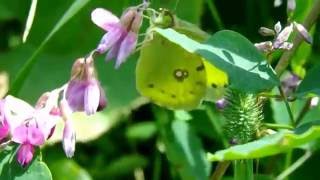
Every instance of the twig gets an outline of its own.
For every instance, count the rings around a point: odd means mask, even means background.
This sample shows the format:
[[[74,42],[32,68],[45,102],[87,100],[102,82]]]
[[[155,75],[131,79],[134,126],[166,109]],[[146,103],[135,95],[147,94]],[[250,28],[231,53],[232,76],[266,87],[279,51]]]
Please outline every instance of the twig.
[[[304,105],[304,106],[300,112],[295,122],[296,125],[298,125],[307,113],[309,111],[310,107],[311,99],[313,98],[309,98],[305,104]]]
[[[304,164],[304,162],[310,158],[312,154],[310,151],[307,151],[305,154],[296,161],[289,167],[279,175],[276,179],[277,180],[282,180],[284,179],[297,169],[303,164]]]
[[[295,126],[295,124],[294,117],[289,104],[287,100],[287,98],[283,91],[283,90],[280,85],[278,88],[282,97],[284,100],[285,106],[286,104],[286,108],[288,112],[290,119],[292,125]]]
[[[283,53],[278,63],[275,68],[275,70],[278,76],[280,77],[281,75],[285,70],[289,64],[289,62],[291,58],[294,54],[303,40],[303,38],[299,35],[297,34],[294,39],[293,42],[293,46],[290,50]],[[313,7],[304,21],[303,24],[306,29],[309,30],[315,22],[320,12],[320,0],[318,0],[314,3]]]
[[[225,173],[231,162],[229,161],[221,161],[223,162],[219,162],[214,172],[210,178],[210,180],[220,180]]]
[[[267,123],[262,124],[268,128],[275,129],[286,129],[293,130],[293,127],[289,125],[283,124],[277,124]]]

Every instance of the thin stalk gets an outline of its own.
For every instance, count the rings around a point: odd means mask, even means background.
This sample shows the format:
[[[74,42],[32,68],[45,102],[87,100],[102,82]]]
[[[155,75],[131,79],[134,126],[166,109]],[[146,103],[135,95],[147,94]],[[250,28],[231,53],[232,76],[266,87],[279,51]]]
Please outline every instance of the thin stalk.
[[[219,30],[225,29],[224,28],[224,26],[221,19],[219,14],[218,13],[217,9],[213,1],[214,0],[206,0],[207,3],[213,19]]]
[[[309,98],[305,104],[304,105],[304,106],[300,112],[295,122],[296,124],[297,125],[298,125],[307,113],[309,111],[310,107],[311,99],[313,98]]]
[[[162,162],[161,160],[161,156],[160,152],[156,149],[155,161],[154,162],[153,173],[152,177],[154,177],[151,179],[156,180],[160,180],[161,178],[161,166]]]
[[[296,161],[284,171],[278,176],[277,176],[276,180],[282,180],[284,179],[292,173],[302,165],[311,157],[312,153],[313,152],[307,151],[305,154]]]
[[[234,164],[235,168],[234,173],[234,179],[237,180],[252,180],[254,179],[253,168],[253,160],[251,159],[248,159],[244,160],[236,160]]]
[[[279,86],[278,88],[282,97],[284,100],[284,102],[286,106],[286,108],[288,112],[290,119],[292,125],[295,126],[295,124],[294,117],[289,104],[287,98],[284,93],[281,87]]]
[[[221,161],[223,162],[219,162],[214,172],[210,178],[210,180],[220,180],[223,176],[225,173],[227,169],[231,163],[230,161]]]
[[[227,148],[229,144],[227,139],[225,137],[223,132],[223,128],[221,124],[216,118],[213,111],[213,107],[209,106],[206,106],[206,114],[207,114],[214,129],[221,138],[223,144],[225,148]]]
[[[285,159],[284,170],[286,170],[289,166],[290,168],[290,166],[292,162],[292,156],[293,150],[292,149],[290,150],[286,153]]]
[[[278,124],[268,123],[264,123],[263,125],[268,128],[273,129],[286,129],[293,130],[293,127],[289,125],[283,124]]]
[[[281,75],[285,70],[289,64],[291,58],[295,53],[301,43],[302,43],[303,39],[300,35],[297,34],[294,38],[293,42],[293,46],[290,50],[283,53],[278,63],[275,68],[275,70],[278,76],[280,77]],[[304,27],[308,30],[310,30],[310,29],[316,21],[319,15],[320,11],[320,0],[316,0],[314,4],[308,15],[304,21],[303,23]]]

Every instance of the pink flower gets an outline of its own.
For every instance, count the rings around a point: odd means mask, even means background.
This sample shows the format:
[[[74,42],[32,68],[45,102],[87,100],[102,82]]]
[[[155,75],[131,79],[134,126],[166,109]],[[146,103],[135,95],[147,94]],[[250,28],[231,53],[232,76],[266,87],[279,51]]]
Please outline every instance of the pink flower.
[[[106,100],[103,89],[101,87],[99,82],[96,78],[95,72],[93,64],[93,61],[90,56],[88,59],[81,58],[76,61],[73,66],[72,71],[72,76],[65,91],[65,97],[72,111],[84,111],[88,115],[92,115],[97,111],[103,109],[106,105]]]
[[[39,146],[45,143],[45,137],[41,130],[33,124],[28,124],[28,123],[20,126],[15,129],[12,135],[12,141],[21,144],[18,151],[17,159],[20,164],[24,167],[30,163],[33,158],[34,148],[34,146]]]
[[[12,96],[7,96],[5,99],[5,114],[9,127],[12,137],[12,141],[21,144],[18,151],[17,158],[19,163],[23,166],[28,165],[32,160],[35,146],[39,146],[44,144],[45,140],[49,137],[59,118],[59,116],[53,115],[49,112],[55,107],[53,102],[58,100],[58,94],[55,92],[49,92],[44,100],[40,98],[35,108],[32,107],[27,103],[19,99]]]
[[[126,10],[122,15],[120,19],[114,15],[110,12],[102,8],[98,8],[93,11],[91,15],[91,18],[94,23],[107,32],[103,37],[100,42],[97,48],[97,51],[102,54],[109,50],[107,55],[106,60],[110,60],[116,57],[116,63],[115,67],[118,68],[127,58],[135,49],[137,42],[137,34],[139,30],[142,23],[142,10],[144,10],[140,8],[145,8],[145,4],[135,7],[131,7]]]

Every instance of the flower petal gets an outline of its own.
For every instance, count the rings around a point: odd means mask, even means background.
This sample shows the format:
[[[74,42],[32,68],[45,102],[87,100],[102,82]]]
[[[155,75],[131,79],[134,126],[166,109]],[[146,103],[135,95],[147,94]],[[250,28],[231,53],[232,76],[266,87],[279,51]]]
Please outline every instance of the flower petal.
[[[101,54],[105,53],[108,50],[118,42],[121,37],[124,32],[125,34],[125,30],[120,27],[119,28],[115,27],[103,36],[97,48],[97,51]]]
[[[119,18],[111,13],[111,12],[106,10],[102,8],[96,8],[91,14],[91,19],[96,25],[100,27],[106,31],[109,31],[111,27],[119,22]]]
[[[307,43],[311,44],[313,43],[313,39],[312,38],[304,26],[296,22],[294,22],[294,26],[299,33]]]
[[[84,95],[84,109],[87,115],[91,115],[95,113],[97,110],[99,105],[100,97],[100,91],[99,82],[95,81],[93,81],[86,87]]]
[[[17,159],[20,165],[22,165],[24,167],[28,165],[32,160],[33,159],[34,147],[30,144],[22,144],[19,148],[19,149],[17,153]]]
[[[65,120],[65,124],[63,134],[63,138],[62,145],[63,143],[63,148],[67,157],[69,158],[73,157],[75,151],[76,135],[73,127],[72,120],[70,119],[66,121]]]
[[[28,127],[28,132],[27,137],[28,143],[29,143],[35,146],[39,146],[43,144],[44,144],[45,140],[44,136],[41,130],[33,125]]]
[[[87,85],[86,86],[86,82],[76,79],[72,80],[68,83],[68,86],[66,90],[66,99],[69,105],[69,106],[72,110],[73,111],[83,111],[84,107],[83,108],[84,100],[84,92]]]
[[[132,53],[136,46],[137,42],[137,35],[135,33],[131,32],[129,32],[122,42],[121,44],[117,58],[116,64],[116,68],[120,68],[119,67],[127,58]]]
[[[27,130],[28,127],[25,126],[25,124],[23,124],[14,129],[13,133],[12,134],[12,141],[16,142],[17,143],[22,144],[27,142],[28,134],[27,136],[28,132],[28,128]]]
[[[7,119],[5,113],[5,100],[0,100],[0,141],[6,137],[9,133],[9,125],[7,121]]]
[[[279,46],[283,46],[281,45],[288,40],[293,30],[293,25],[291,24],[289,25],[282,30],[278,35],[273,44],[274,48],[278,49],[279,48],[283,49]]]

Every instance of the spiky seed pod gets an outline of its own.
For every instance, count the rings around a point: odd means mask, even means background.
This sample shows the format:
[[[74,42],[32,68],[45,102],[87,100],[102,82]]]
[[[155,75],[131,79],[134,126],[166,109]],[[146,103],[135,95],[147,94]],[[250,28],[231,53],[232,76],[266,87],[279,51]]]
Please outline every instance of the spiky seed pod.
[[[227,121],[225,127],[226,132],[230,140],[234,141],[238,144],[242,144],[251,141],[255,139],[259,131],[263,117],[262,109],[262,105],[259,101],[256,95],[237,91],[238,90],[233,90],[229,89],[226,95],[227,104],[223,111],[223,114]]]

